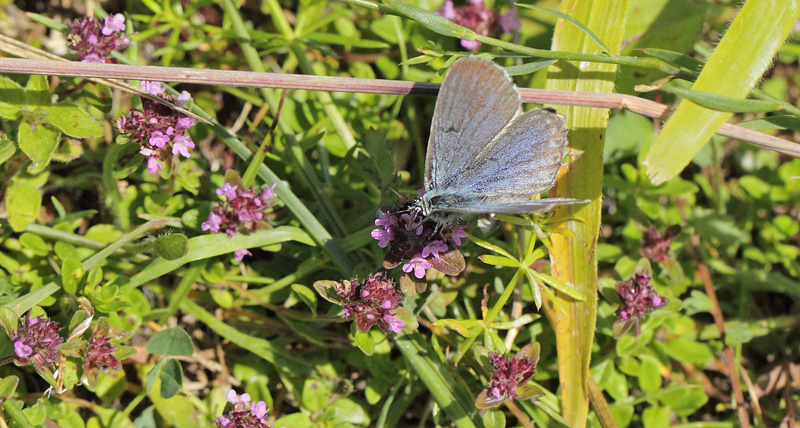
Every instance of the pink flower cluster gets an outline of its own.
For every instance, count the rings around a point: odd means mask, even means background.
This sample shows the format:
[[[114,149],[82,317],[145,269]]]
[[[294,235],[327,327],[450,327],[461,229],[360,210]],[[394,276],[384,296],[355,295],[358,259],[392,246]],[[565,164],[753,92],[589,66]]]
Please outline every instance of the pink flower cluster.
[[[396,311],[404,299],[402,295],[396,288],[395,284],[384,271],[369,275],[362,283],[356,280],[339,283],[336,290],[342,301],[343,311],[343,318],[354,318],[358,331],[363,333],[368,332],[375,323],[385,331],[400,333],[405,323],[396,317]]]
[[[225,201],[212,208],[207,221],[201,224],[202,230],[218,233],[223,231],[231,237],[241,229],[247,232],[252,232],[256,230],[257,222],[264,219],[264,212],[273,205],[272,200],[275,196],[274,187],[264,186],[260,191],[253,188],[245,189],[238,185],[232,185],[228,183],[224,183],[223,187],[216,190],[217,194],[224,197]],[[241,261],[246,255],[252,255],[247,249],[236,251],[235,256],[237,261]]]
[[[110,343],[110,337],[106,334],[96,331],[87,342],[86,357],[83,364],[83,370],[87,373],[93,372],[94,373],[98,372],[104,367],[108,367],[117,370],[121,369],[121,362],[112,354],[117,351],[117,347]]]
[[[127,46],[132,45],[124,31],[126,27],[125,18],[122,14],[108,15],[102,23],[95,18],[87,16],[80,20],[74,20],[68,25],[70,32],[67,38],[69,48],[76,51],[79,59],[83,62],[106,63],[115,62],[109,56],[112,51],[120,50]]]
[[[58,334],[60,328],[56,322],[41,316],[31,318],[29,314],[20,320],[18,328],[12,333],[10,338],[14,345],[17,364],[22,365],[32,364],[38,369],[42,369],[47,366],[57,366],[61,359],[59,350],[64,340]]]
[[[664,233],[660,234],[655,226],[651,225],[645,233],[640,251],[641,256],[656,262],[663,262],[670,259],[669,249],[672,242],[677,237],[680,232],[680,226],[674,225],[666,229]]]
[[[379,211],[375,223],[379,228],[373,230],[370,235],[378,241],[378,245],[382,248],[390,247],[385,259],[391,264],[398,264],[404,260],[408,260],[402,268],[405,273],[413,273],[416,278],[420,279],[424,277],[427,270],[432,267],[431,261],[450,249],[451,242],[458,246],[462,244],[461,239],[468,236],[463,227],[457,224],[452,224],[438,227],[434,221],[428,221],[419,213],[406,205],[386,212]]]
[[[250,402],[251,398],[248,393],[244,393],[239,397],[234,390],[230,390],[227,395],[228,402],[232,404],[232,408],[221,416],[217,417],[215,422],[218,428],[269,428],[266,418],[269,410],[264,401]]]
[[[117,127],[120,132],[126,135],[129,141],[135,142],[141,145],[141,149],[139,153],[147,157],[147,168],[150,173],[156,174],[164,168],[160,161],[167,159],[172,155],[183,155],[186,159],[190,157],[189,149],[195,148],[195,144],[187,134],[188,129],[195,125],[195,119],[184,115],[169,107],[149,99],[142,98],[143,111],[131,109],[129,113],[119,118],[117,122]],[[170,96],[165,94],[166,87],[158,82],[143,81],[140,85],[142,89],[156,96],[160,96],[182,107],[190,98],[189,92],[183,91],[179,97]]]
[[[500,355],[494,352],[490,352],[488,356],[495,373],[490,380],[488,388],[488,394],[493,401],[513,400],[517,395],[517,388],[525,385],[535,375],[536,364],[526,355],[519,353],[513,358],[509,359],[504,355]]]
[[[520,29],[521,24],[516,17],[516,11],[512,9],[500,16],[494,11],[485,7],[483,0],[471,0],[465,5],[456,9],[452,0],[446,0],[443,5],[442,10],[435,12],[439,15],[457,24],[470,29],[478,34],[486,36],[497,33],[501,30],[504,33],[509,34]],[[473,50],[477,49],[481,46],[481,42],[470,40],[461,40],[461,45],[466,49]]]
[[[669,299],[658,296],[657,291],[649,284],[651,279],[649,275],[642,273],[635,273],[631,279],[617,282],[616,289],[622,302],[618,310],[618,315],[619,321],[623,322],[632,320],[637,322],[644,318],[647,314],[657,309],[663,308],[669,303]]]

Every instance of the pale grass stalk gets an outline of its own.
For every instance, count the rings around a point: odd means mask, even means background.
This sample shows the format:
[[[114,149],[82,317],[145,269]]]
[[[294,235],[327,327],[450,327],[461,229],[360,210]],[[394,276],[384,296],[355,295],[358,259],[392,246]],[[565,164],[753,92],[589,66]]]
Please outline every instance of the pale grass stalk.
[[[414,95],[435,96],[438,92],[440,84],[394,80],[250,72],[244,71],[198,69],[178,67],[142,66],[72,62],[60,60],[0,58],[0,72],[16,74],[111,79],[151,80],[169,82],[242,87],[270,88],[393,95]],[[522,101],[528,103],[579,106],[602,108],[623,109],[651,118],[666,120],[672,112],[668,106],[649,100],[630,95],[521,88]],[[796,157],[800,157],[800,144],[726,122],[717,130],[717,134]],[[17,55],[24,53],[18,50],[11,51],[5,44],[2,49]],[[102,81],[106,85],[111,81]]]

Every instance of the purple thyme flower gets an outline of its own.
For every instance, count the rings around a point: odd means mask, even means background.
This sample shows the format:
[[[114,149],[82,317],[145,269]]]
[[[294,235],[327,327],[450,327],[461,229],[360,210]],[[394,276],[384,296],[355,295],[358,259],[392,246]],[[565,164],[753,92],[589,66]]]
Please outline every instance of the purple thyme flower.
[[[69,48],[76,51],[79,59],[83,62],[111,63],[115,61],[109,57],[110,53],[132,45],[124,31],[126,27],[125,17],[121,14],[107,16],[101,24],[97,19],[87,16],[80,20],[74,20],[69,25],[70,33],[67,38]]]
[[[502,32],[508,34],[519,29],[521,24],[516,17],[516,13],[514,9],[510,9],[506,14],[498,17],[496,12],[485,7],[483,0],[470,0],[469,4],[456,8],[455,7],[452,0],[446,0],[442,6],[442,10],[435,12],[441,16],[452,21],[457,24],[470,29],[478,34],[486,36]],[[481,45],[479,41],[461,40],[460,43],[466,49],[471,50],[478,49]]]
[[[677,237],[680,232],[680,226],[675,225],[667,228],[663,234],[659,233],[657,228],[651,225],[645,233],[640,251],[641,256],[656,262],[663,262],[670,259],[669,250],[672,241]]]
[[[107,367],[118,371],[122,367],[120,362],[113,354],[118,349],[110,341],[110,337],[98,330],[90,338],[87,343],[86,356],[83,365],[84,372],[99,372],[102,368]]]
[[[638,324],[647,314],[657,309],[663,308],[669,303],[669,299],[659,296],[654,288],[650,284],[651,277],[645,273],[635,273],[631,279],[617,282],[616,289],[622,302],[618,311],[619,322],[635,321]]]
[[[375,224],[378,228],[372,230],[371,236],[378,241],[379,248],[388,248],[384,261],[384,268],[394,268],[408,261],[402,268],[407,273],[413,272],[417,278],[423,278],[427,269],[433,267],[450,275],[456,275],[462,271],[464,267],[449,269],[451,261],[440,260],[443,253],[447,253],[451,255],[462,242],[462,238],[468,236],[460,224],[438,224],[433,220],[425,217],[418,210],[417,202],[413,201],[391,209],[385,212],[379,210]]]
[[[421,256],[415,256],[407,263],[402,267],[402,270],[407,273],[409,273],[413,271],[416,278],[421,279],[425,277],[426,270],[430,268],[431,264],[426,259]]]
[[[217,194],[224,197],[225,201],[212,208],[207,221],[203,222],[201,226],[202,230],[216,233],[224,232],[231,236],[235,235],[240,229],[246,232],[254,232],[257,228],[257,222],[264,220],[264,212],[273,205],[272,199],[275,197],[274,186],[265,186],[260,190],[252,189],[242,189],[241,186],[224,183],[222,187],[216,190]],[[247,255],[253,255],[246,249],[242,249],[235,252],[235,260],[240,261]]]
[[[496,401],[512,400],[516,398],[517,394],[517,388],[523,386],[532,378],[535,373],[536,365],[526,354],[519,353],[513,358],[509,360],[507,356],[498,354],[494,352],[490,352],[488,356],[495,373],[491,379],[487,388],[488,392],[487,396],[487,400]]]
[[[22,365],[32,364],[38,369],[42,369],[46,366],[57,366],[61,359],[60,350],[63,340],[58,334],[60,328],[56,322],[46,319],[43,315],[32,318],[27,314],[20,322],[16,331],[12,333],[10,339],[14,344],[14,349],[17,364]]]
[[[250,402],[251,398],[248,393],[244,393],[240,396],[236,394],[234,390],[230,390],[227,396],[228,402],[232,404],[232,408],[226,413],[216,418],[216,424],[218,428],[269,428],[266,418],[268,410],[264,401]]]
[[[215,192],[226,199],[211,210],[208,220],[202,224],[202,230],[210,230],[215,233],[223,231],[232,237],[240,229],[249,232],[256,231],[256,222],[263,220],[265,211],[273,205],[272,200],[275,196],[274,187],[265,186],[260,190],[252,189],[243,189],[239,186],[226,183]]]
[[[421,254],[422,258],[427,258],[431,255],[436,258],[439,258],[439,253],[447,252],[448,246],[441,240],[434,240],[424,247]]]
[[[354,318],[356,326],[359,332],[366,333],[376,324],[385,331],[392,331],[399,334],[405,323],[396,317],[396,311],[404,299],[402,295],[396,288],[395,284],[384,271],[369,275],[362,283],[355,280],[349,281],[345,280],[338,284],[336,288],[337,293],[341,299],[343,310],[343,318]]]
[[[189,149],[195,148],[195,144],[186,133],[195,124],[195,120],[180,113],[166,106],[144,97],[142,101],[143,111],[132,109],[117,120],[117,127],[120,132],[127,135],[128,140],[142,145],[139,153],[147,157],[147,168],[150,173],[156,174],[163,169],[162,162],[174,155],[180,155],[186,158],[190,157]],[[141,81],[141,88],[148,93],[161,97],[171,102],[177,102],[179,97],[164,94],[166,87],[159,82]],[[181,95],[185,100],[184,91]]]

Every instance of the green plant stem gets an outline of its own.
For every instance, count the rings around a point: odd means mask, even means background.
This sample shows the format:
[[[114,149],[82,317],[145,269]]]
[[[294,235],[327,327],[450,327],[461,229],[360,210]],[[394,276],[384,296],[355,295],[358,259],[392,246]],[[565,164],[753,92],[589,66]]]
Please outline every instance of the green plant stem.
[[[19,427],[28,427],[32,428],[33,426],[30,422],[20,410],[16,408],[10,400],[2,402],[2,407],[5,414],[9,415],[14,422],[16,422]]]

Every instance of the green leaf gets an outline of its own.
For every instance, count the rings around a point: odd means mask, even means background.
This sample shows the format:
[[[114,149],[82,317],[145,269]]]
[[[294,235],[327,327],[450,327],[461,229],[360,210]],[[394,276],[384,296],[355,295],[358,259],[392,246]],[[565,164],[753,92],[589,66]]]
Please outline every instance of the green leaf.
[[[664,346],[670,356],[677,361],[687,362],[697,364],[701,369],[714,360],[715,356],[706,345],[685,337],[680,337],[664,343]]]
[[[75,294],[79,283],[85,272],[81,265],[81,263],[77,258],[68,257],[63,262],[61,268],[62,285],[65,291],[70,294]]]
[[[169,359],[162,368],[159,377],[161,382],[160,391],[162,398],[170,398],[178,393],[182,387],[183,377],[182,367],[178,361],[173,359]]]
[[[333,33],[315,32],[303,36],[299,39],[306,39],[322,43],[340,45],[344,46],[369,49],[369,48],[378,49],[385,49],[391,47],[386,43],[373,40],[361,40]]]
[[[504,67],[507,73],[511,76],[515,76],[528,74],[532,73],[549,66],[558,61],[556,60],[541,60],[514,66]]]
[[[4,401],[12,396],[16,390],[19,383],[19,377],[11,375],[0,380],[0,397]]]
[[[445,327],[455,331],[465,337],[470,338],[475,337],[484,330],[484,325],[482,321],[478,320],[473,320],[465,319],[467,320],[451,319],[442,319],[435,322],[434,325],[438,327]]]
[[[643,356],[641,364],[641,369],[638,377],[639,385],[642,390],[645,394],[652,394],[658,391],[661,387],[662,383],[662,379],[659,370],[661,365],[654,358],[647,356]]]
[[[148,352],[166,356],[192,356],[194,349],[190,336],[182,329],[177,327],[162,330],[151,337],[146,346]]]
[[[476,34],[470,29],[461,26],[441,16],[409,4],[401,0],[385,0],[386,4],[393,8],[401,14],[419,23],[429,29],[437,33],[445,36],[458,38],[464,40],[476,40]]]
[[[511,267],[520,267],[521,265],[519,261],[515,259],[502,256],[493,255],[489,254],[479,256],[479,259],[483,262],[491,265]]]
[[[317,297],[315,293],[310,288],[300,284],[292,284],[291,288],[295,293],[311,310],[314,315],[316,315],[317,303]]]
[[[309,245],[315,245],[306,233],[296,227],[283,226],[277,228],[261,230],[245,235],[239,234],[232,237],[222,234],[202,235],[189,239],[189,251],[182,257],[175,260],[156,259],[138,273],[131,278],[128,287],[136,287],[171,272],[187,263],[198,260],[205,259],[233,252],[240,249],[268,246],[275,244],[292,240]]]
[[[49,84],[46,76],[40,75],[32,75],[29,79],[24,91],[25,99],[24,103],[32,106],[47,107],[52,106],[52,97],[49,88]]]
[[[0,307],[0,325],[2,325],[7,335],[7,336],[11,337],[14,331],[16,331],[18,325],[19,315],[10,309],[5,307]]]
[[[21,181],[13,180],[7,191],[5,200],[7,213],[9,218],[9,222],[13,230],[19,232],[25,229],[28,225],[34,221],[37,216],[42,203],[42,199],[37,189],[30,185]]]
[[[20,112],[19,107],[25,103],[25,94],[21,86],[14,81],[4,76],[0,76],[0,93],[3,93],[0,97],[0,117],[9,120],[13,120],[19,117]]]
[[[66,102],[62,102],[54,105],[50,108],[50,114],[47,121],[66,135],[76,138],[99,137],[103,135],[102,127],[87,113],[74,104]]]
[[[17,144],[9,138],[5,133],[0,136],[0,165],[4,163],[13,156],[16,152]]]
[[[776,129],[781,130],[791,130],[800,131],[800,117],[789,115],[777,115],[738,123],[738,126],[754,130],[772,130]]]
[[[483,423],[486,428],[506,428],[506,419],[505,414],[501,411],[495,409],[491,409],[484,413],[482,417]]]
[[[360,333],[353,322],[351,325],[351,332],[353,336],[353,340],[355,344],[365,355],[369,356],[373,355],[375,347],[375,342],[371,332]]]
[[[555,10],[549,9],[527,4],[519,3],[515,3],[517,6],[535,10],[553,15],[562,19],[570,23],[578,28],[588,36],[593,41],[602,48],[605,53],[610,54],[611,51],[609,47],[585,25],[576,19],[570,16]]]
[[[772,61],[779,47],[783,44],[800,15],[800,3],[789,0],[750,0],[744,4],[710,58],[691,90],[730,97],[744,99],[759,81]],[[689,100],[683,100],[664,126],[649,150],[644,161],[647,174],[654,184],[660,184],[679,174],[732,113],[712,110]]]
[[[18,134],[18,143],[22,151],[33,161],[27,170],[31,174],[36,174],[44,170],[49,163],[52,155],[56,149],[58,144],[58,133],[50,128],[42,125],[39,125],[33,128],[27,122],[23,122],[20,126]]]
[[[87,280],[86,288],[90,289],[94,288],[99,285],[103,278],[103,272],[102,268],[98,266],[92,269],[89,273]]]
[[[698,91],[684,88],[671,84],[662,89],[681,96],[694,102],[699,105],[722,112],[752,113],[776,111],[781,109],[781,102],[734,98],[711,93]]]
[[[539,280],[546,283],[552,287],[565,294],[573,299],[580,301],[585,301],[584,297],[576,290],[573,287],[566,284],[554,277],[549,275],[540,273],[530,268],[526,268],[526,271],[530,272],[530,274]]]
[[[516,259],[511,254],[502,248],[498,246],[470,235],[468,239],[481,247],[502,255],[510,259]]]
[[[19,238],[19,240],[23,247],[31,251],[36,255],[42,257],[47,256],[50,251],[48,246],[46,242],[40,237],[31,233],[27,232],[22,234]]]
[[[394,342],[406,359],[410,367],[415,371],[419,378],[425,385],[438,404],[453,422],[457,428],[473,428],[481,426],[480,418],[475,411],[474,401],[469,391],[461,383],[457,382],[453,375],[449,372],[448,366],[444,365],[436,358],[431,358],[433,351],[418,332],[414,331],[402,335],[396,336]]]

